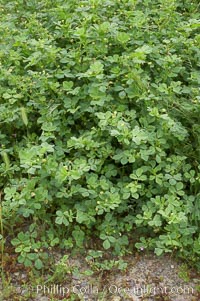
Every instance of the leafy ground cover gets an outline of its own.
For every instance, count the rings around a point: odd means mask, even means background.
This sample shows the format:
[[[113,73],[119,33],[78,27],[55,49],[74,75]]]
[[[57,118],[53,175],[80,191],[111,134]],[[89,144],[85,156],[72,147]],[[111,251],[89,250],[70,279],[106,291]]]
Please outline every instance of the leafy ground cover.
[[[0,167],[1,225],[1,246],[3,258],[5,248],[11,244],[15,250],[20,264],[44,271],[48,262],[48,250],[55,247],[67,250],[82,249],[103,250],[118,256],[136,250],[154,250],[155,254],[171,253],[190,260],[191,265],[199,267],[200,243],[200,131],[199,60],[200,56],[199,7],[198,0],[193,2],[169,0],[165,1],[133,0],[110,1],[106,0],[74,1],[49,0],[43,1],[3,1],[0,6],[1,15],[0,28],[0,117],[1,163]]]

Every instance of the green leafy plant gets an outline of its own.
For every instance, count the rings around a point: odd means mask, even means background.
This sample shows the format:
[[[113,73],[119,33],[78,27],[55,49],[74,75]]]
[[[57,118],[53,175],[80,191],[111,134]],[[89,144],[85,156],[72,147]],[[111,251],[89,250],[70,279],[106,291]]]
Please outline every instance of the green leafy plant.
[[[178,274],[180,278],[184,280],[185,282],[189,282],[190,280],[190,278],[187,264],[182,264],[179,269],[179,270]]]
[[[55,271],[54,269],[53,275],[45,282],[49,283],[53,282],[54,283],[58,283],[62,282],[64,278],[65,278],[67,274],[71,274],[71,268],[68,262],[68,255],[64,255],[61,260],[57,263],[56,264]]]
[[[34,241],[37,236],[36,232],[31,232],[33,233],[25,232],[27,233],[20,232],[17,236],[17,237],[12,240],[12,245],[15,246],[15,252],[20,254],[18,258],[19,263],[22,263],[27,267],[34,265],[36,269],[42,269],[44,266],[43,262],[47,259],[48,255],[45,253],[39,252],[39,250],[41,246],[41,242],[39,241]]]
[[[126,270],[127,266],[127,263],[122,259],[117,260],[111,259],[103,259],[103,252],[99,250],[99,251],[90,250],[89,249],[88,254],[86,257],[86,262],[89,264],[93,271],[99,271],[103,272],[104,271],[108,271],[114,268],[117,269],[122,270]]]
[[[0,23],[0,120],[1,124],[0,135],[1,144],[0,183],[2,194],[2,216],[5,231],[9,232],[20,262],[28,266],[34,264],[36,268],[42,269],[45,261],[44,249],[59,246],[63,248],[84,250],[91,240],[101,242],[102,250],[120,255],[130,252],[133,240],[137,248],[153,249],[157,255],[175,252],[182,258],[190,258],[193,265],[199,266],[200,244],[199,240],[200,208],[199,114],[200,110],[199,86],[200,78],[198,70],[199,62],[199,4],[196,0],[189,4],[182,1],[127,1],[59,1],[2,1],[0,7],[2,17]]]

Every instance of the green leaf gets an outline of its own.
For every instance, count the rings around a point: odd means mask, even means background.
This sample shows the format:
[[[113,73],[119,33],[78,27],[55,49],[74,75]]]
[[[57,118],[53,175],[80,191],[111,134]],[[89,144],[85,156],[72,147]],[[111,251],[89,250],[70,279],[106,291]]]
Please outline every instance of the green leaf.
[[[10,167],[10,162],[9,157],[7,153],[8,152],[2,151],[1,154],[2,157],[6,166],[6,170],[8,170]]]
[[[104,66],[100,61],[97,61],[92,64],[91,65],[89,71],[91,73],[93,73],[98,74],[103,72]]]
[[[169,179],[170,186],[171,185],[176,185],[177,181],[176,180],[172,178],[173,179]]]
[[[23,246],[22,245],[18,246],[16,249],[15,247],[15,252],[17,253],[21,253],[23,249]]]
[[[33,261],[33,259],[34,261],[37,255],[34,253],[27,253],[26,256],[27,258]]]
[[[183,183],[182,182],[178,182],[176,185],[176,188],[179,192],[179,190],[183,189]]]
[[[103,233],[101,233],[100,235],[100,239],[104,240],[108,237]]]
[[[72,81],[64,81],[63,84],[63,89],[66,91],[70,91],[72,89],[73,85],[74,85]]]
[[[155,248],[155,254],[158,256],[162,255],[164,251],[164,250],[160,248]]]
[[[70,225],[69,224],[69,223],[66,217],[62,216],[63,217],[58,217],[55,219],[55,223],[60,225],[63,224],[66,226]]]
[[[19,239],[15,238],[11,240],[11,244],[14,246],[19,245],[21,242]]]
[[[88,214],[85,213],[79,210],[77,212],[76,220],[78,223],[82,223],[88,220],[89,218]]]
[[[80,171],[76,170],[72,170],[69,175],[70,175],[71,178],[75,180],[79,180],[77,179],[81,178],[81,174]]]
[[[116,238],[112,236],[108,236],[108,240],[113,243],[116,241]]]
[[[55,238],[50,241],[50,245],[53,247],[58,244],[59,244],[59,238],[57,237]]]
[[[139,198],[139,194],[137,193],[133,193],[131,194],[133,198],[138,199]]]
[[[129,34],[128,34],[125,32],[119,32],[117,35],[117,39],[120,43],[125,44],[130,40]]]
[[[106,250],[110,248],[110,243],[108,239],[106,239],[103,243],[104,250],[105,248]]]
[[[143,174],[143,168],[139,168],[136,170],[136,174],[138,178],[139,177]]]
[[[25,267],[33,266],[32,265],[32,261],[30,260],[31,259],[25,258],[23,264],[24,262]]]
[[[21,115],[23,122],[25,125],[26,127],[28,124],[28,119],[26,111],[27,110],[23,107],[21,107]]]
[[[129,198],[131,194],[128,192],[127,192],[123,194],[122,197],[124,200],[128,199]]]
[[[65,166],[61,166],[63,167],[60,167],[56,174],[56,178],[59,182],[63,183],[68,177],[68,172]]]
[[[25,246],[27,247],[23,247],[23,251],[27,253],[30,252],[31,246]]]
[[[35,209],[41,209],[41,207],[42,207],[40,203],[35,203],[34,206]]]
[[[43,268],[44,266],[41,260],[38,258],[37,260],[36,258],[35,264],[34,264],[37,270],[38,269],[39,270]]]
[[[85,238],[85,233],[79,228],[81,227],[76,227],[76,229],[72,231],[72,235],[74,238],[76,242],[76,245],[79,247],[83,247],[83,243]]]

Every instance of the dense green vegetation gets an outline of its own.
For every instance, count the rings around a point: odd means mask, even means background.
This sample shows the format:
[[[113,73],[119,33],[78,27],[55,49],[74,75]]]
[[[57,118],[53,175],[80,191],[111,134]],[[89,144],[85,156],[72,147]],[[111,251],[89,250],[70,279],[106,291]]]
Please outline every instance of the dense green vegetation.
[[[41,269],[47,257],[46,249],[56,246],[68,249],[91,247],[90,239],[99,246],[120,256],[134,248],[154,250],[157,255],[167,252],[174,252],[183,258],[189,258],[193,264],[199,265],[200,245],[200,104],[199,88],[200,80],[200,44],[199,1],[156,0],[126,0],[116,1],[102,0],[76,1],[72,0],[14,1],[2,0],[0,8],[1,15],[0,28],[0,106],[1,176],[0,181],[2,214],[1,219],[1,239],[2,245],[10,241],[19,255],[18,260],[28,266],[34,262],[36,268]]]

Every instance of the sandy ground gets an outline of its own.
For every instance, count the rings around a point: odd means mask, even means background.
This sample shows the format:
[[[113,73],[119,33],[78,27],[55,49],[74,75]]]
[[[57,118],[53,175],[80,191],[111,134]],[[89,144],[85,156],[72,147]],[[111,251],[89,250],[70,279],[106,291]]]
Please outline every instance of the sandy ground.
[[[105,300],[116,301],[197,301],[200,300],[200,278],[198,273],[194,270],[188,269],[185,263],[174,259],[166,255],[161,257],[157,257],[153,254],[143,254],[127,256],[123,259],[127,262],[127,268],[123,271],[116,269],[109,271],[99,269],[89,276],[88,271],[94,270],[93,262],[87,262],[83,256],[69,257],[60,266],[58,273],[54,273],[50,282],[48,274],[39,279],[30,279],[30,269],[24,271],[22,267],[20,271],[18,264],[15,265],[16,269],[10,275],[10,282],[7,289],[15,292],[8,294],[4,287],[3,294],[0,300],[24,300],[43,301],[68,300],[101,301]],[[59,254],[51,254],[55,262],[59,262],[63,255]]]

